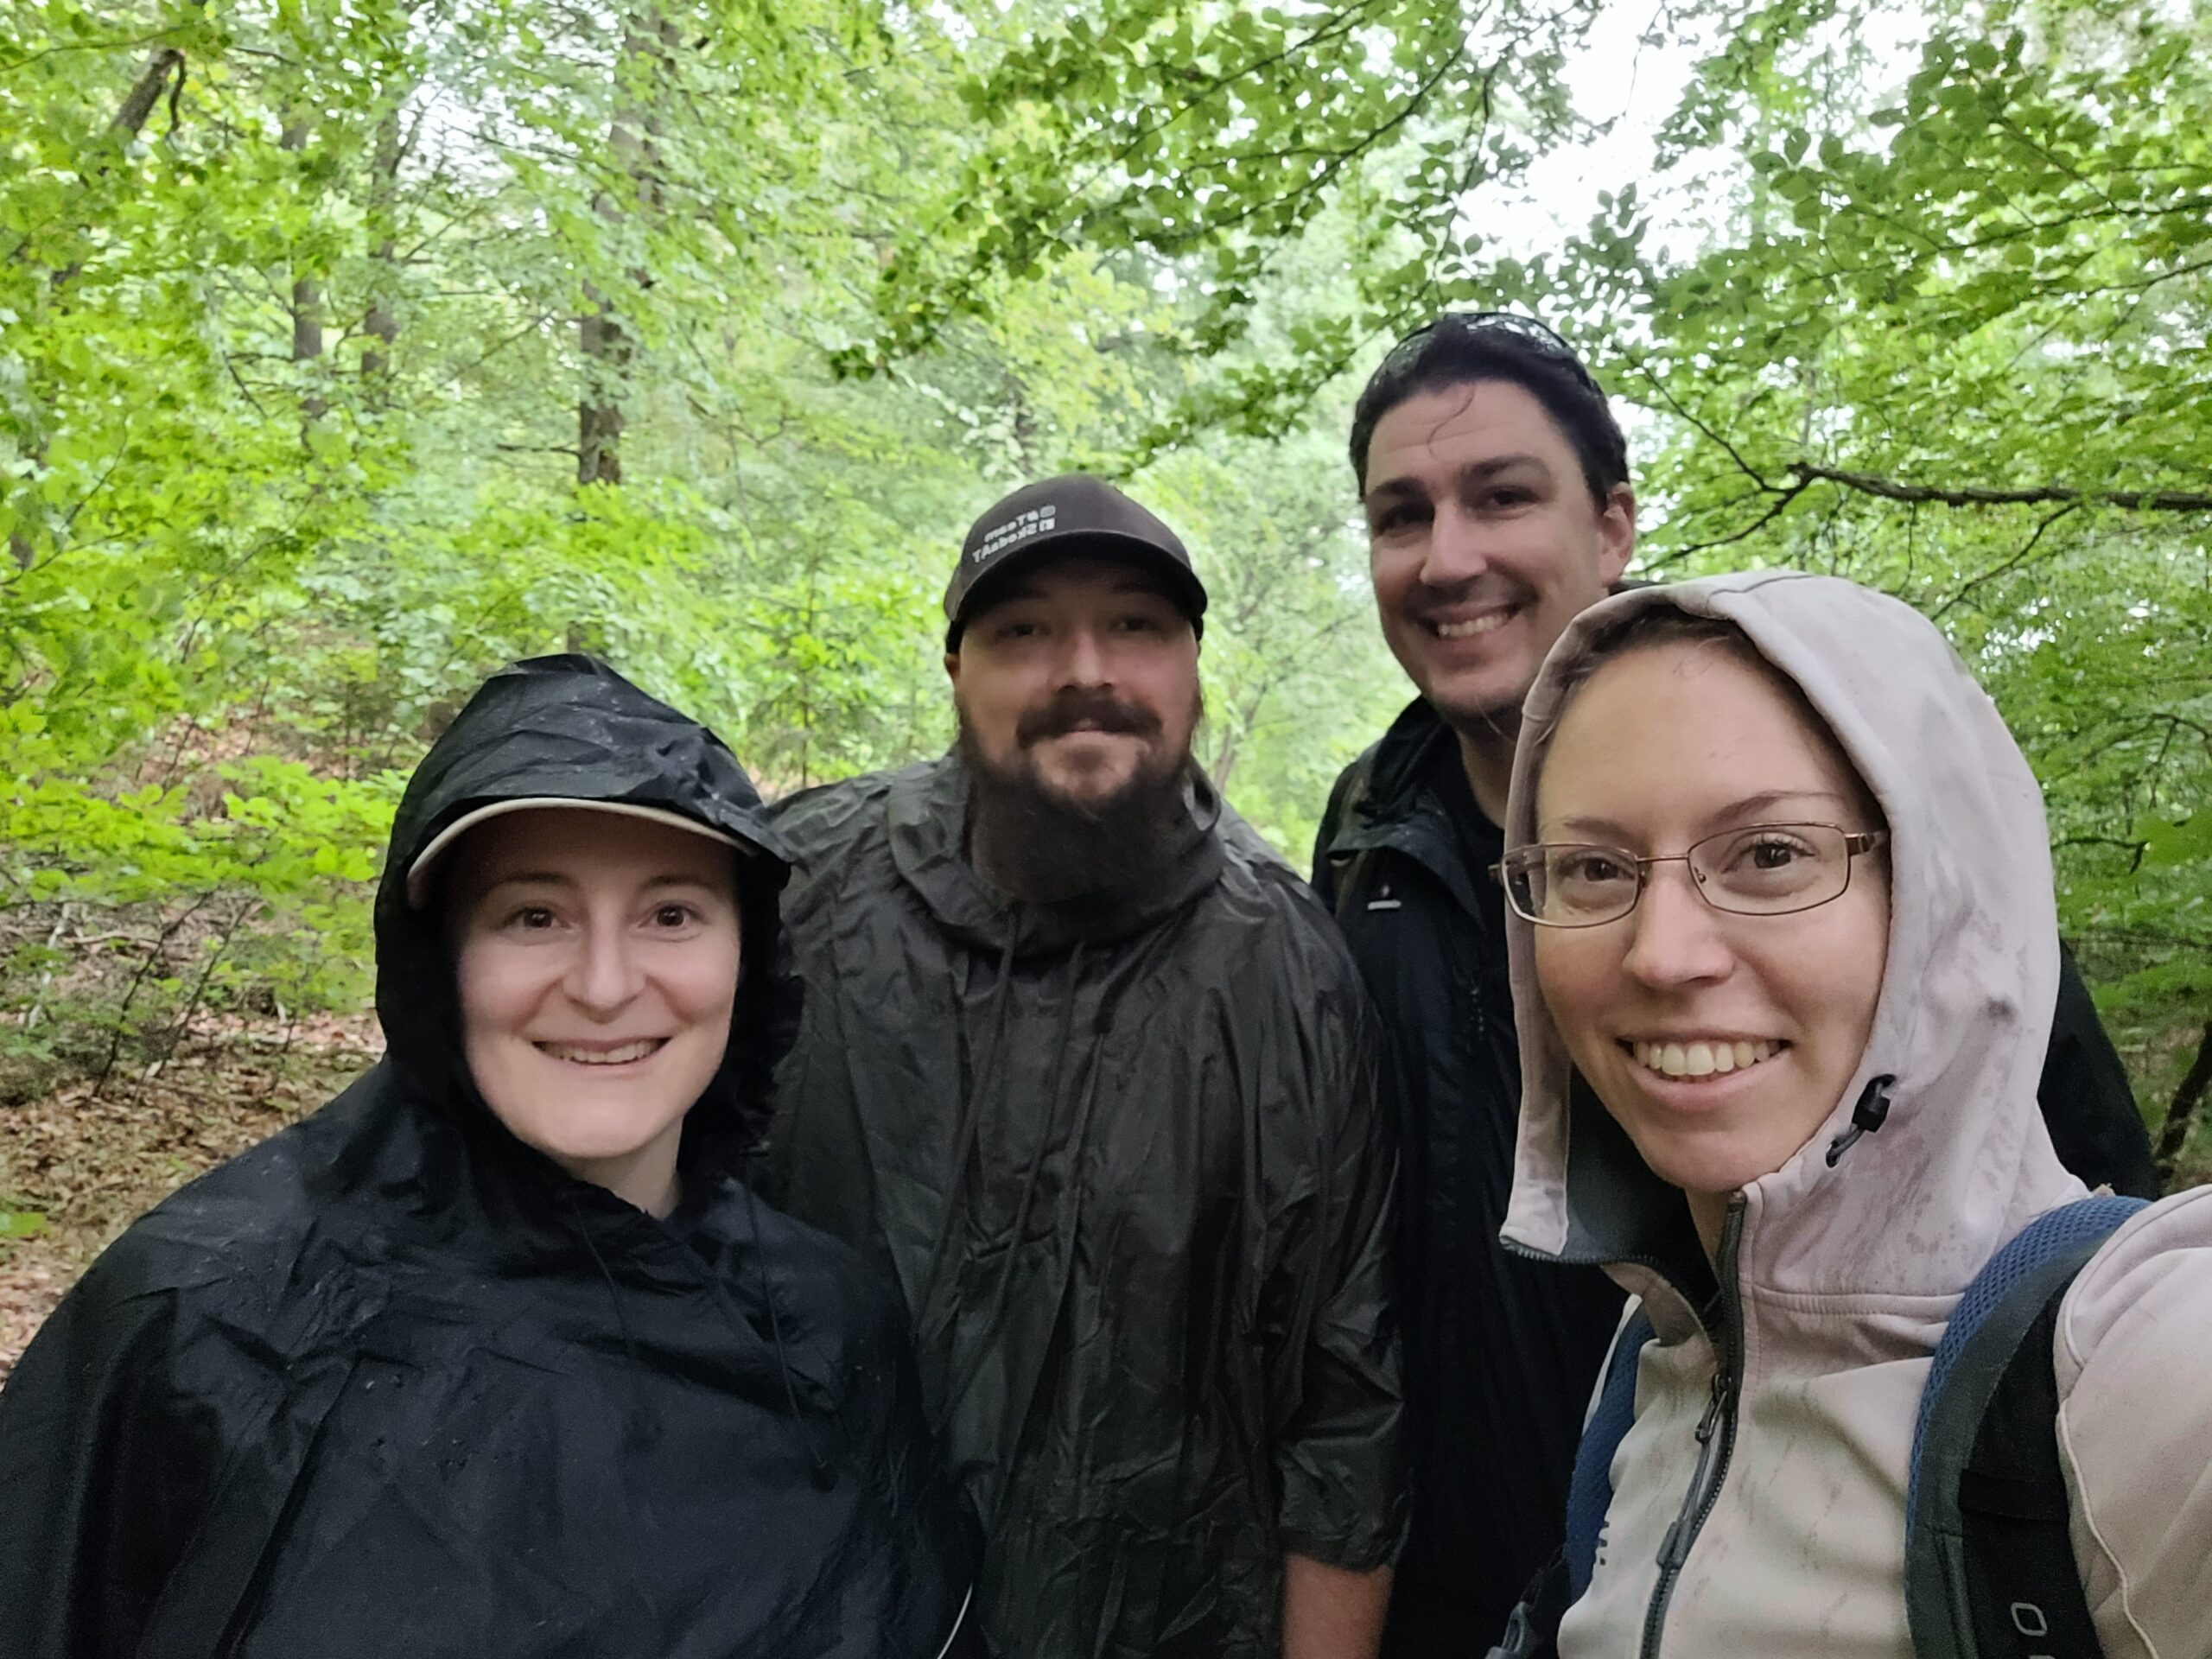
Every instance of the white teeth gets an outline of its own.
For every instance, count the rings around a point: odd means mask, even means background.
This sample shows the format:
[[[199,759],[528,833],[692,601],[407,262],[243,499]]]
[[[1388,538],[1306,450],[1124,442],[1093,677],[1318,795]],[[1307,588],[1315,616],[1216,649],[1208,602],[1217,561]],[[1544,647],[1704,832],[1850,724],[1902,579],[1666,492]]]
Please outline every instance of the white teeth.
[[[1465,622],[1449,623],[1439,622],[1433,625],[1440,637],[1447,639],[1461,639],[1478,636],[1494,630],[1509,620],[1512,613],[1510,610],[1489,613]]]
[[[1680,1043],[1633,1042],[1630,1046],[1639,1065],[1671,1077],[1698,1077],[1727,1073],[1763,1062],[1777,1051],[1778,1045],[1767,1041],[1749,1042],[1713,1039]]]
[[[537,1046],[543,1052],[556,1059],[585,1065],[614,1065],[630,1063],[645,1058],[655,1052],[663,1045],[664,1039],[646,1039],[609,1049],[593,1049],[566,1044],[542,1043]]]

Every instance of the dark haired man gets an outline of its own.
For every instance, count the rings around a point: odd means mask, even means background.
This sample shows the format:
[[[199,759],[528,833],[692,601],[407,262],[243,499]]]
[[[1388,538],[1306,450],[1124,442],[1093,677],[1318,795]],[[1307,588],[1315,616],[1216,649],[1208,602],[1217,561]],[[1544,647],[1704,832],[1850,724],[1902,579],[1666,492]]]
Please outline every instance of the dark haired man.
[[[1510,1183],[1519,1082],[1500,893],[1492,880],[1522,697],[1567,623],[1622,579],[1633,548],[1636,506],[1623,435],[1595,378],[1559,336],[1528,318],[1483,313],[1445,315],[1399,342],[1357,402],[1349,447],[1370,533],[1371,578],[1384,635],[1420,696],[1337,783],[1317,841],[1313,880],[1344,928],[1397,1050],[1403,1157],[1399,1302],[1406,1333],[1408,1438],[1416,1478],[1413,1525],[1400,1561],[1384,1649],[1393,1657],[1483,1650],[1563,1534],[1567,1482],[1584,1411],[1619,1312],[1621,1294],[1595,1270],[1525,1262],[1506,1254],[1497,1237]],[[2120,1067],[2069,963],[2042,1090],[2056,1147],[2076,1173],[2126,1192],[2156,1192],[2147,1141]]]
[[[993,1651],[1027,1659],[1365,1659],[1374,1652],[1402,1525],[1396,1342],[1383,1287],[1394,1155],[1375,1094],[1377,1035],[1357,972],[1324,912],[1200,776],[1192,759],[1205,591],[1179,540],[1154,515],[1098,480],[1071,476],[1030,486],[995,505],[970,531],[944,601],[958,746],[944,760],[795,795],[775,816],[798,861],[785,906],[809,994],[803,1037],[779,1075],[771,1179],[792,1210],[873,1255],[905,1293],[934,1424],[988,1530],[978,1601]]]

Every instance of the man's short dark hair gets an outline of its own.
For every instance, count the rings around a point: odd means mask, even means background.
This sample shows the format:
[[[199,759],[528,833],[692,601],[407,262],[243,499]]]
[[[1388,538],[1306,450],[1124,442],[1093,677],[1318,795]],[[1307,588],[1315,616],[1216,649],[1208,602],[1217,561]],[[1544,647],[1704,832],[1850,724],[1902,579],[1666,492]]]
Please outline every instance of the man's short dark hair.
[[[1541,404],[1575,449],[1589,490],[1600,510],[1628,476],[1625,440],[1599,385],[1572,348],[1544,324],[1510,312],[1446,313],[1400,340],[1371,376],[1356,404],[1350,439],[1350,457],[1358,487],[1363,493],[1374,428],[1389,411],[1421,393],[1487,380],[1506,381],[1525,389]]]

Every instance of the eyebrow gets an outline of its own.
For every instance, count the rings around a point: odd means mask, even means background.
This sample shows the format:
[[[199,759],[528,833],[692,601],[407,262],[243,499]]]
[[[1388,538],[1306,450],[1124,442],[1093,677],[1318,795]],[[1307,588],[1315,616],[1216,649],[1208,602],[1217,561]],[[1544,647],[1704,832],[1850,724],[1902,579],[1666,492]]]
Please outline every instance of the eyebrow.
[[[1461,485],[1487,481],[1499,474],[1523,466],[1534,467],[1549,475],[1550,468],[1543,458],[1532,453],[1522,452],[1488,458],[1468,465],[1453,474],[1453,482]],[[1363,499],[1364,504],[1371,506],[1382,500],[1408,497],[1427,499],[1427,490],[1414,478],[1402,475],[1389,479],[1370,487]]]
[[[563,873],[549,871],[522,871],[501,876],[486,886],[483,893],[488,896],[504,887],[517,885],[550,886],[573,892],[582,885],[574,878]],[[713,888],[714,883],[702,877],[671,874],[652,877],[643,884],[643,890],[647,892],[674,887]]]
[[[1847,807],[1857,805],[1853,798],[1835,791],[1811,789],[1766,791],[1745,797],[1707,816],[1704,821],[1707,829],[1724,828],[1732,824],[1775,821],[1768,817],[1777,807],[1791,803],[1824,802]],[[1570,816],[1559,821],[1559,829],[1577,834],[1621,841],[1634,839],[1630,831],[1618,822],[1599,817]]]

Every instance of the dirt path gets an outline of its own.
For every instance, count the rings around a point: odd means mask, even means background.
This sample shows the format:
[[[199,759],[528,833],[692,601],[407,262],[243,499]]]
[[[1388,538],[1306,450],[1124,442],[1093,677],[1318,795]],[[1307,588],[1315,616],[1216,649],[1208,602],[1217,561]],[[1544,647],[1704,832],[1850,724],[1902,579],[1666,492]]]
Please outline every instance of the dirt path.
[[[100,1097],[84,1082],[27,1104],[0,1107],[0,1211],[43,1217],[34,1236],[0,1241],[0,1381],[6,1376],[42,1320],[92,1259],[131,1221],[190,1179],[271,1135],[321,1103],[373,1061],[380,1046],[372,1020],[321,1020],[289,1029],[240,1024],[213,1033],[151,1077],[113,1080]]]

